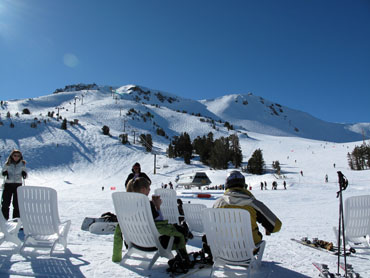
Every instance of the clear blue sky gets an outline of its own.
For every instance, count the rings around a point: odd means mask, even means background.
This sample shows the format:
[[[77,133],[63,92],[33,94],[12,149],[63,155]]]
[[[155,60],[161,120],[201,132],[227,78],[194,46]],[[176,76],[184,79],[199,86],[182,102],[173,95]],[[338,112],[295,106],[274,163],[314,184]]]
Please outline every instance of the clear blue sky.
[[[116,86],[135,84],[161,90],[192,99],[206,99],[232,93],[252,93],[285,106],[307,112],[321,119],[334,122],[370,122],[370,0],[364,0],[185,0],[155,0],[150,1],[138,0],[0,0],[0,98],[4,100],[35,97],[52,93],[57,88],[61,88],[68,84],[83,83],[93,83]]]

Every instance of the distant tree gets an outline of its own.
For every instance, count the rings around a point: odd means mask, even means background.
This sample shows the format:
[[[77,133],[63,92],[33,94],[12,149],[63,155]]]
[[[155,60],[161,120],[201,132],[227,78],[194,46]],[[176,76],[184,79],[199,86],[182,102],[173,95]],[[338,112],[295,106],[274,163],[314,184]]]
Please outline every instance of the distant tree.
[[[139,137],[140,143],[145,147],[147,152],[151,152],[152,150],[153,143],[152,140],[151,134],[141,134]]]
[[[185,132],[178,137],[179,136],[174,136],[172,142],[174,149],[174,156],[176,157],[180,157],[184,158],[184,162],[187,164],[190,164],[190,162],[192,155],[193,147],[190,138],[189,134]]]
[[[351,169],[354,170],[362,170],[369,169],[370,167],[370,146],[365,143],[360,146],[355,146],[354,150],[350,153],[347,154],[348,163]]]
[[[29,109],[28,108],[24,108],[22,111],[23,114],[31,114]]]
[[[104,135],[110,135],[110,134],[109,131],[110,133],[110,128],[108,126],[104,125],[102,128],[102,131]]]
[[[228,122],[226,121],[224,125],[228,130],[233,130],[234,129],[233,126],[234,125],[232,125]]]
[[[247,171],[252,174],[256,174],[259,175],[263,174],[264,170],[265,163],[263,157],[262,150],[260,149],[256,149],[258,150],[255,150],[251,157],[248,161],[247,167]]]
[[[174,158],[175,156],[174,152],[174,148],[171,142],[168,147],[167,152],[169,158]]]
[[[121,141],[122,144],[126,144],[129,143],[128,138],[128,134],[124,133],[125,134],[120,134],[119,137]]]
[[[7,118],[11,118],[11,115],[9,111],[8,111],[6,115]]]
[[[279,161],[277,160],[278,161],[273,161],[272,166],[276,171],[276,172],[279,176],[281,172],[281,169]]]
[[[230,146],[230,159],[236,168],[240,167],[242,162],[242,153],[239,142],[239,138],[238,138],[237,134],[234,134],[229,136]]]
[[[166,135],[165,131],[161,128],[159,126],[159,129],[158,127],[156,131],[157,135],[162,136],[166,136]]]
[[[228,167],[228,163],[230,159],[230,153],[229,142],[228,138],[221,137],[221,138],[215,140],[214,143],[212,150],[210,154],[209,163],[210,167],[217,169],[227,169]]]
[[[67,130],[67,119],[65,119],[67,118],[63,119],[61,126],[61,129],[66,130]]]

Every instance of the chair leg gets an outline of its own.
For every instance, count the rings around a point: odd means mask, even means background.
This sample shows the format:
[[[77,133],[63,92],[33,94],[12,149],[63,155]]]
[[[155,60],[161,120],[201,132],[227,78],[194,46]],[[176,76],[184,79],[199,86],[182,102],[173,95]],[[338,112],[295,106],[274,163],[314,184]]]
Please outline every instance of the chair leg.
[[[159,252],[156,252],[152,259],[147,268],[147,270],[150,270],[159,257]]]

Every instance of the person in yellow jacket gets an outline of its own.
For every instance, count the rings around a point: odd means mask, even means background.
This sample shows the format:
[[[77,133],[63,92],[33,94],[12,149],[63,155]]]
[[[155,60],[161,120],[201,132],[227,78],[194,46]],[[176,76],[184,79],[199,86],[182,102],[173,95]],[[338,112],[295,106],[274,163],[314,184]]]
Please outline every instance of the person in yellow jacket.
[[[215,208],[240,208],[249,211],[251,220],[253,237],[255,244],[259,243],[262,239],[262,235],[259,230],[257,222],[261,224],[265,229],[267,235],[280,231],[282,223],[274,213],[263,203],[255,198],[252,193],[245,188],[245,179],[243,174],[238,171],[231,171],[226,178],[225,187],[226,190],[224,195],[217,199],[213,206]]]

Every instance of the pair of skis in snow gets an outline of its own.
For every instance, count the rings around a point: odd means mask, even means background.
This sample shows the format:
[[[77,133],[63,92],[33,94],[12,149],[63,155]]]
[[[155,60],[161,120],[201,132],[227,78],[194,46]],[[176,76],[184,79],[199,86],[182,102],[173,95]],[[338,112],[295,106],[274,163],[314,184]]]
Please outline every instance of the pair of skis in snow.
[[[314,267],[320,272],[319,276],[321,277],[328,278],[344,278],[344,277],[349,278],[361,278],[360,274],[356,272],[355,271],[352,266],[353,265],[347,264],[347,277],[345,275],[345,274],[334,273],[330,272],[329,268],[327,264],[322,264],[314,262],[313,263]],[[340,268],[345,271],[345,265],[341,263],[340,265],[339,263]]]
[[[300,240],[292,238],[291,239],[291,240],[301,244],[308,247],[315,249],[320,251],[327,252],[334,255],[338,255],[339,249],[341,255],[344,255],[344,252],[346,252],[346,256],[356,253],[356,249],[352,248],[344,250],[344,248],[339,248],[328,242],[321,240],[315,239],[311,240],[307,240],[309,239],[305,237],[301,239]]]

